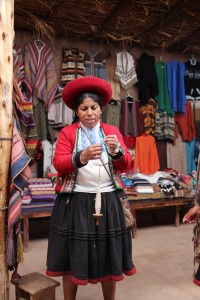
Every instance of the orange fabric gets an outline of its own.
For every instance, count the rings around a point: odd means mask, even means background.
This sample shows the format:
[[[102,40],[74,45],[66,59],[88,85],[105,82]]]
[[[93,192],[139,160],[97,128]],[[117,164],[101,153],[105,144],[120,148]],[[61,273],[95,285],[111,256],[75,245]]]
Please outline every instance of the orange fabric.
[[[147,175],[152,174],[156,172],[160,169],[160,167],[157,149],[155,139],[153,136],[144,134],[142,136],[136,137],[135,157],[134,164],[134,169],[139,169],[139,172]]]

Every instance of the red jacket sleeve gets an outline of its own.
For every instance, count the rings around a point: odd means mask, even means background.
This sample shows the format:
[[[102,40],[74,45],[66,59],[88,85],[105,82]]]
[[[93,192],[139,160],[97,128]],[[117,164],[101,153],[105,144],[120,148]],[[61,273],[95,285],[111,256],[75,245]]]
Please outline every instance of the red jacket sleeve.
[[[60,175],[64,175],[73,171],[76,170],[72,162],[72,156],[75,143],[76,133],[76,126],[72,125],[63,128],[60,133],[56,144],[56,147],[53,159],[53,164],[55,168]]]

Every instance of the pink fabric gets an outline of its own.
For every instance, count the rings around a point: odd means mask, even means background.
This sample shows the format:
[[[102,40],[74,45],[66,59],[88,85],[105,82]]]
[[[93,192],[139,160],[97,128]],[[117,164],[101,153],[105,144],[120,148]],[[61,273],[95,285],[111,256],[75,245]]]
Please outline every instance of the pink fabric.
[[[26,153],[25,150],[22,138],[19,132],[15,126],[13,132],[13,138],[11,154],[11,177],[10,179],[11,183],[9,192],[8,207],[8,223],[7,246],[7,264],[10,269],[19,262],[17,254],[18,252],[18,243],[14,242],[18,237],[20,233],[20,221],[22,198],[22,192],[31,176],[31,171],[28,165],[31,160]]]

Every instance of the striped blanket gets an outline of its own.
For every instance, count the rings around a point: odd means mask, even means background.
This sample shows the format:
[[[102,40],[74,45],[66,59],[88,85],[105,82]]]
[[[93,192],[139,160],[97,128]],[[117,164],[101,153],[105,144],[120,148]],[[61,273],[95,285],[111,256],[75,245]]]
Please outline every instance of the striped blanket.
[[[6,253],[7,265],[10,270],[16,267],[18,263],[23,259],[20,256],[20,243],[21,235],[20,222],[21,208],[22,196],[22,192],[27,183],[31,177],[31,171],[28,165],[31,160],[27,154],[26,154],[22,138],[19,132],[14,125],[13,133],[13,137],[11,155],[10,178],[9,177],[10,183],[8,198],[8,230],[6,240]]]

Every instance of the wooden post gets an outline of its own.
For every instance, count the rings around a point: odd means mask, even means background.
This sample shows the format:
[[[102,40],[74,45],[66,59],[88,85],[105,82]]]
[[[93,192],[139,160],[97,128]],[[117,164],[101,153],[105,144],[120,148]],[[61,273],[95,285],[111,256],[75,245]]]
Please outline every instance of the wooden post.
[[[14,29],[14,0],[0,0],[0,288],[0,300],[9,300],[9,279],[6,261],[5,232],[5,211],[7,195],[8,175],[10,164],[11,144],[12,140],[13,118],[12,100],[13,84],[13,53]]]

